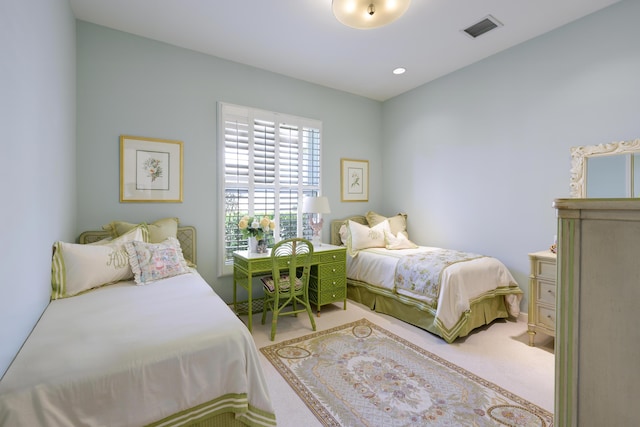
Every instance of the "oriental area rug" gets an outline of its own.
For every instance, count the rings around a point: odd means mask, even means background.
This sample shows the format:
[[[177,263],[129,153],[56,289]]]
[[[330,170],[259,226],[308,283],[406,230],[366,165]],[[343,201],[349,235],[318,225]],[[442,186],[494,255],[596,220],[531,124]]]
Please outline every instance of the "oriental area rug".
[[[553,414],[496,385],[481,378],[405,340],[365,319],[265,347],[260,350],[325,426],[477,426],[522,426],[549,427],[553,425]]]

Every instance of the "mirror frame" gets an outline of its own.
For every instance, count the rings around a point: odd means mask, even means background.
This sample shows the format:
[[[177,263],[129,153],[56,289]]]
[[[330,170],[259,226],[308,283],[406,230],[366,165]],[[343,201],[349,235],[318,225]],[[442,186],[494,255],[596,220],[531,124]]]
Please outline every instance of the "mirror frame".
[[[571,167],[570,198],[586,198],[586,186],[587,158],[593,157],[640,152],[640,138],[635,140],[621,141],[589,146],[579,146],[571,148]]]

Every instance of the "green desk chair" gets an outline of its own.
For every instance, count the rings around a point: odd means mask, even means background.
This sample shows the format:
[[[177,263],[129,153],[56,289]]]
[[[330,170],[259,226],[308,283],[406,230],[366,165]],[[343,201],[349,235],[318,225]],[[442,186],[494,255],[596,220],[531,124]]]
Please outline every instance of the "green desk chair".
[[[271,340],[273,341],[275,336],[278,317],[282,315],[296,315],[299,313],[307,311],[314,332],[316,328],[309,301],[308,290],[311,266],[313,255],[313,245],[309,240],[301,238],[292,238],[278,242],[271,250],[272,275],[261,278],[264,285],[265,297],[261,324],[265,323],[267,311],[272,310],[272,317]],[[298,310],[298,302],[303,306]],[[293,306],[286,310],[289,305]],[[290,286],[292,281],[294,285]]]

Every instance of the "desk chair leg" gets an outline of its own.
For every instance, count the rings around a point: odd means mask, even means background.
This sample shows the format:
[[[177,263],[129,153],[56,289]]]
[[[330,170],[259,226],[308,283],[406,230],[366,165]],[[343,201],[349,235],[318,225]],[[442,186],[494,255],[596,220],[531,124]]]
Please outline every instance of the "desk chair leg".
[[[314,320],[312,311],[310,307],[310,305],[306,305],[306,310],[308,314],[312,326],[312,330],[315,331],[316,331],[316,325]]]
[[[263,307],[263,311],[261,320],[261,324],[264,325],[266,320],[266,317],[268,309],[268,304],[265,299]]]

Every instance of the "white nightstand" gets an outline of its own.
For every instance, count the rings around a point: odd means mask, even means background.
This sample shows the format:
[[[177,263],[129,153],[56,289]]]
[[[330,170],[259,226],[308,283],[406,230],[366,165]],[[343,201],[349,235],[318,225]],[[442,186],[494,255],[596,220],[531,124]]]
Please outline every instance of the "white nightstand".
[[[556,254],[548,250],[529,254],[531,265],[529,288],[528,326],[529,342],[529,346],[534,346],[534,337],[537,332],[542,332],[548,335],[555,337],[556,312],[556,287],[557,273]]]

